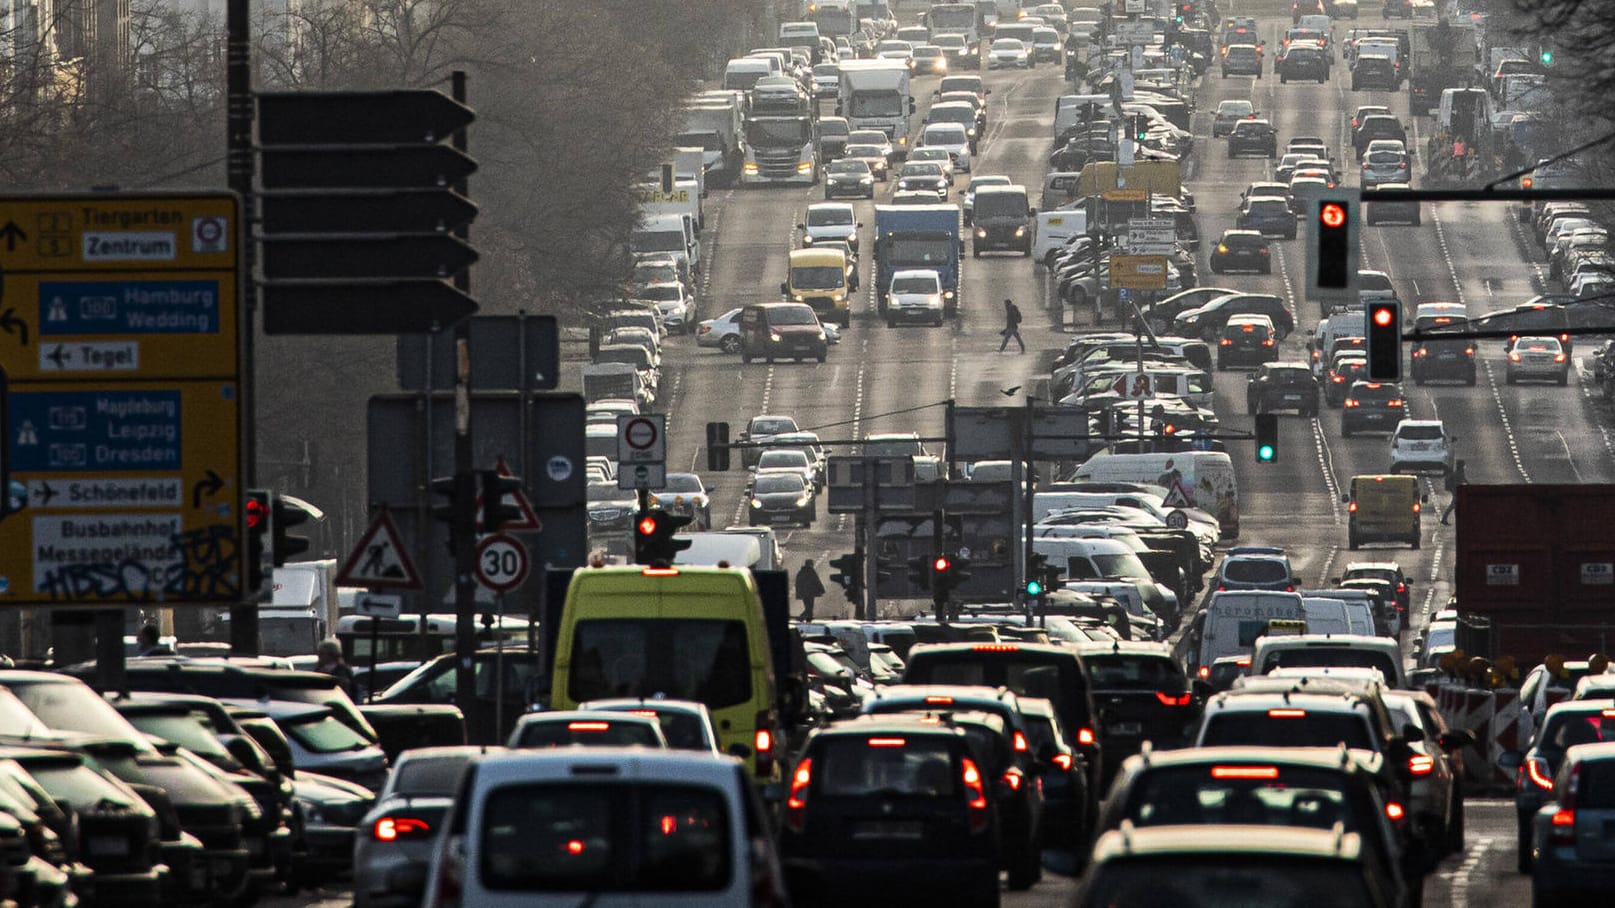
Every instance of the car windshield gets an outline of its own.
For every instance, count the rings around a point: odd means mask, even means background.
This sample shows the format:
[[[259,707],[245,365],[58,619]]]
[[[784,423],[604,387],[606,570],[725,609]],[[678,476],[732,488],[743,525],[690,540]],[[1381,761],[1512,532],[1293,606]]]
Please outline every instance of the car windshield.
[[[851,207],[810,207],[807,212],[806,222],[807,226],[824,226],[851,225],[856,221]]]
[[[571,779],[560,783],[526,783],[499,786],[488,792],[478,847],[468,849],[480,863],[480,878],[490,890],[505,892],[600,893],[714,893],[729,886],[733,872],[729,806],[720,790],[709,786],[642,783],[593,782]]]
[[[939,285],[935,277],[902,277],[893,279],[890,292],[897,293],[924,294],[934,294],[938,292]]]
[[[211,719],[205,711],[197,710],[186,713],[137,712],[126,716],[130,723],[143,733],[184,747],[214,763],[235,763],[234,759],[220,742]]]
[[[813,66],[813,74],[816,76],[830,76],[839,77],[839,63],[822,63]]]
[[[809,464],[806,454],[800,451],[786,450],[769,450],[761,453],[757,463],[757,470],[777,469],[779,468],[796,469],[806,468]]]
[[[629,494],[621,490],[613,483],[590,483],[587,488],[587,501],[594,502],[621,501]]]
[[[512,745],[521,748],[552,748],[570,746],[599,747],[641,746],[660,749],[663,743],[657,739],[654,728],[640,721],[584,720],[572,720],[559,714],[521,725]]]
[[[854,158],[884,158],[885,152],[882,147],[875,145],[849,145],[846,149],[846,156]]]
[[[942,165],[938,162],[917,161],[907,163],[902,167],[901,178],[918,177],[934,177],[943,175]]]
[[[1148,578],[1150,575],[1136,554],[1130,551],[1129,552],[1109,554],[1093,554],[1091,558],[1098,570],[1100,576],[1109,578],[1114,577]]]
[[[669,492],[698,493],[703,491],[700,479],[693,474],[668,474],[663,490]]]
[[[13,694],[51,730],[83,733],[116,741],[132,743],[141,750],[152,750],[148,742],[104,699],[88,686],[76,681],[52,681],[33,683],[11,683],[7,685]]]
[[[1396,661],[1385,653],[1372,650],[1338,646],[1324,647],[1309,646],[1304,648],[1286,648],[1269,654],[1263,661],[1259,673],[1265,674],[1281,668],[1314,667],[1369,668],[1378,670],[1383,678],[1392,679],[1397,678]]]
[[[0,687],[0,728],[4,729],[6,734],[20,738],[47,737],[51,736],[51,729],[22,702],[6,688]]]
[[[828,170],[830,174],[861,175],[866,175],[871,172],[866,161],[842,159],[831,163]]]
[[[995,52],[1001,51],[1005,52],[1020,51],[1024,51],[1024,44],[1018,39],[998,39],[991,45],[991,50]]]
[[[1224,711],[1215,713],[1207,721],[1199,746],[1312,747],[1336,747],[1343,743],[1350,749],[1375,750],[1365,719],[1354,713],[1276,707],[1267,711]]]
[[[1434,440],[1440,440],[1444,437],[1442,427],[1431,425],[1409,425],[1400,427],[1397,431],[1397,439],[1402,440],[1413,440],[1417,441]]]
[[[1084,660],[1094,690],[1123,690],[1176,692],[1185,686],[1183,671],[1167,657],[1145,654],[1110,653],[1085,655]]]
[[[791,286],[799,290],[825,290],[841,288],[844,284],[846,272],[844,267],[832,266],[796,266],[791,269]]]
[[[1253,559],[1244,558],[1229,560],[1224,567],[1223,576],[1228,581],[1238,583],[1267,583],[1284,582],[1289,578],[1288,567],[1281,561],[1270,559]]]
[[[787,306],[776,308],[770,311],[768,318],[769,323],[774,326],[818,325],[818,319],[812,309],[805,306]]]
[[[682,298],[682,289],[679,285],[671,283],[664,284],[653,284],[643,288],[635,295],[639,298],[655,301],[676,301]]]
[[[143,805],[123,788],[90,767],[76,761],[29,762],[24,764],[26,770],[53,799],[64,802],[80,811],[98,811],[110,809],[131,810]]]
[[[326,754],[360,750],[372,745],[369,741],[327,712],[275,721],[277,725],[292,739],[313,753]]]
[[[738,621],[703,619],[614,619],[578,621],[575,628],[568,677],[568,695],[575,701],[621,697],[663,697],[700,701],[715,710],[747,701],[751,696],[751,659],[746,625]]]
[[[1249,101],[1224,101],[1219,103],[1215,113],[1220,116],[1243,116],[1254,112],[1254,107]]]
[[[627,711],[639,716],[656,719],[659,725],[668,748],[711,752],[714,742],[708,737],[708,729],[699,714],[682,709],[657,708],[656,703],[652,702],[642,706],[616,705],[598,708],[610,711]]]
[[[978,194],[974,200],[974,217],[978,219],[1007,218],[1026,218],[1028,214],[1028,203],[1025,195],[1018,191],[998,191]]]
[[[1577,709],[1561,711],[1549,717],[1535,744],[1537,750],[1563,751],[1575,745],[1615,741],[1615,719],[1604,715],[1602,711],[1585,711]]]
[[[765,436],[770,436],[797,431],[798,427],[794,420],[788,419],[769,418],[769,419],[754,419],[749,428],[749,435],[753,438]]]
[[[951,797],[957,794],[959,774],[954,771],[954,761],[946,740],[934,735],[906,736],[896,732],[877,736],[835,736],[813,752],[815,787],[811,794],[828,798],[845,797]]]
[[[783,473],[759,475],[754,486],[754,494],[779,494],[794,493],[798,494],[805,491],[805,479],[800,473]]]
[[[1342,772],[1318,768],[1240,763],[1229,765],[1200,765],[1155,769],[1145,772],[1130,788],[1122,817],[1140,826],[1197,825],[1275,825],[1331,829],[1336,822],[1343,823],[1348,833],[1361,829]]]

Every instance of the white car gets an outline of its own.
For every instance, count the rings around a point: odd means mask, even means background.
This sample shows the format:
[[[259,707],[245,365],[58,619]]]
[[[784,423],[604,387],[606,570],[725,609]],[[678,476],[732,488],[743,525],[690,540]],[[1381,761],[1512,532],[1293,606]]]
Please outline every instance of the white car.
[[[1441,420],[1421,420],[1405,419],[1399,423],[1390,438],[1390,473],[1431,471],[1445,474],[1452,469],[1454,460],[1452,441]]]
[[[915,148],[908,157],[908,161],[930,161],[941,165],[950,185],[954,183],[955,167],[953,155],[945,148],[936,146],[927,148]]]
[[[961,124],[953,122],[936,122],[928,125],[922,130],[917,146],[921,148],[941,148],[946,150],[953,159],[953,169],[962,173],[969,173],[971,169],[970,140],[967,129]]]
[[[1031,49],[1019,39],[1001,38],[993,41],[988,54],[988,69],[1014,68],[1029,69],[1032,65]]]
[[[834,240],[845,241],[855,256],[858,249],[858,229],[861,225],[857,220],[853,205],[841,202],[824,202],[809,205],[803,222],[797,226],[804,234],[802,242],[804,247],[809,247],[822,240]]]
[[[696,309],[693,297],[681,282],[660,282],[647,285],[635,292],[635,298],[653,304],[661,321],[663,331],[668,334],[688,334],[694,330]]]
[[[739,324],[742,309],[737,307],[717,317],[703,320],[697,325],[696,336],[698,347],[715,347],[726,353],[738,353],[741,348],[741,341]]]
[[[894,272],[888,291],[887,320],[889,327],[896,327],[899,322],[926,322],[936,327],[943,326],[945,319],[945,309],[939,275],[935,270],[923,269],[907,269]]]

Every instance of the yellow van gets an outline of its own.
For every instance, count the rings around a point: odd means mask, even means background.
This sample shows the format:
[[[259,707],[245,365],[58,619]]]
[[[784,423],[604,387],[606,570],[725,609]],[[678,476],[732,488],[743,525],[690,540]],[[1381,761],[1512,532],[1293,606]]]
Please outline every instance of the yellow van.
[[[778,779],[784,750],[780,717],[776,709],[776,681],[762,604],[751,573],[740,569],[688,566],[662,568],[633,565],[577,569],[568,585],[562,615],[556,629],[551,709],[566,710],[595,699],[635,697],[693,700],[708,706],[724,752],[741,758],[759,783]]]
[[[781,292],[787,299],[806,303],[814,309],[822,322],[835,322],[844,327],[850,324],[849,297],[856,288],[856,273],[845,252],[840,249],[815,247],[790,251],[787,281],[781,284]]]
[[[1352,477],[1348,493],[1342,496],[1342,501],[1348,505],[1348,548],[1355,550],[1364,542],[1405,541],[1414,549],[1420,548],[1420,537],[1422,505],[1428,501],[1428,495],[1421,495],[1418,478],[1410,475],[1360,475]]]

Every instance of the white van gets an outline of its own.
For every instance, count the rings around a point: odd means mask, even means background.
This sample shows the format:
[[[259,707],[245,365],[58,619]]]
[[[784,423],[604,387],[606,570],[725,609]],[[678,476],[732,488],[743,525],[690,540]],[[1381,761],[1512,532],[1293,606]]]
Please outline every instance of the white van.
[[[1214,592],[1205,608],[1195,616],[1179,642],[1176,651],[1190,675],[1206,678],[1215,659],[1249,654],[1257,640],[1265,636],[1270,620],[1305,621],[1305,612],[1302,597],[1294,592],[1242,590]]]
[[[744,57],[730,60],[726,67],[721,87],[726,90],[750,91],[760,79],[773,75],[778,75],[780,67],[777,58]]]
[[[1237,537],[1239,530],[1239,499],[1237,478],[1227,452],[1184,451],[1165,453],[1097,453],[1078,468],[1073,481],[1145,483],[1160,486],[1167,490],[1165,506],[1197,508],[1215,515],[1223,538]]]
[[[1305,613],[1308,633],[1313,634],[1339,635],[1353,633],[1346,605],[1343,601],[1329,598],[1303,596],[1303,605]]]
[[[1388,684],[1398,689],[1406,688],[1406,679],[1399,644],[1396,638],[1353,635],[1321,635],[1308,632],[1308,634],[1278,637],[1265,637],[1254,644],[1249,672],[1251,676],[1267,674],[1282,668],[1289,669],[1314,667],[1331,668],[1367,668],[1379,671]]]
[[[1083,593],[1103,595],[1114,599],[1126,609],[1133,631],[1132,638],[1159,642],[1166,639],[1165,627],[1159,616],[1146,606],[1142,586],[1146,581],[1097,580],[1068,582],[1062,585],[1062,589]]]
[[[754,898],[782,905],[787,897],[777,853],[767,831],[771,825],[739,760],[686,751],[633,748],[564,748],[507,752],[483,757],[466,769],[432,863],[425,902],[431,908],[464,905],[482,908],[544,908],[588,904],[597,908],[618,908],[648,904],[678,908],[752,905]]]
[[[690,541],[690,547],[675,554],[674,563],[688,565],[716,565],[721,561],[732,567],[742,567],[754,570],[779,570],[782,564],[778,543],[770,527],[752,528],[734,528],[678,535],[678,539]]]
[[[1127,577],[1152,583],[1149,572],[1132,548],[1119,541],[1106,538],[1045,537],[1033,538],[1033,552],[1047,556],[1051,565],[1060,568],[1068,580],[1076,581]]]
[[[1374,603],[1366,591],[1353,589],[1302,589],[1301,594],[1305,600],[1320,599],[1327,598],[1342,602],[1345,607],[1349,630],[1348,633],[1360,635],[1372,635],[1376,634],[1374,615]]]

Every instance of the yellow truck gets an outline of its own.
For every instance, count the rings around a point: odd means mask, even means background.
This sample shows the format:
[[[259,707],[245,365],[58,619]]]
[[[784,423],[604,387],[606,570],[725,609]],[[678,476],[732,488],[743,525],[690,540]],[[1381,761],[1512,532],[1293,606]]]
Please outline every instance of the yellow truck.
[[[1420,493],[1419,478],[1408,475],[1353,475],[1347,492],[1341,500],[1348,505],[1348,546],[1355,551],[1364,542],[1405,542],[1415,549],[1420,547],[1422,505],[1428,502],[1428,496]]]
[[[821,322],[835,322],[844,327],[850,324],[849,296],[857,289],[856,268],[844,251],[840,249],[814,247],[790,251],[787,280],[780,285],[781,292],[787,299],[807,303],[819,316]]]

